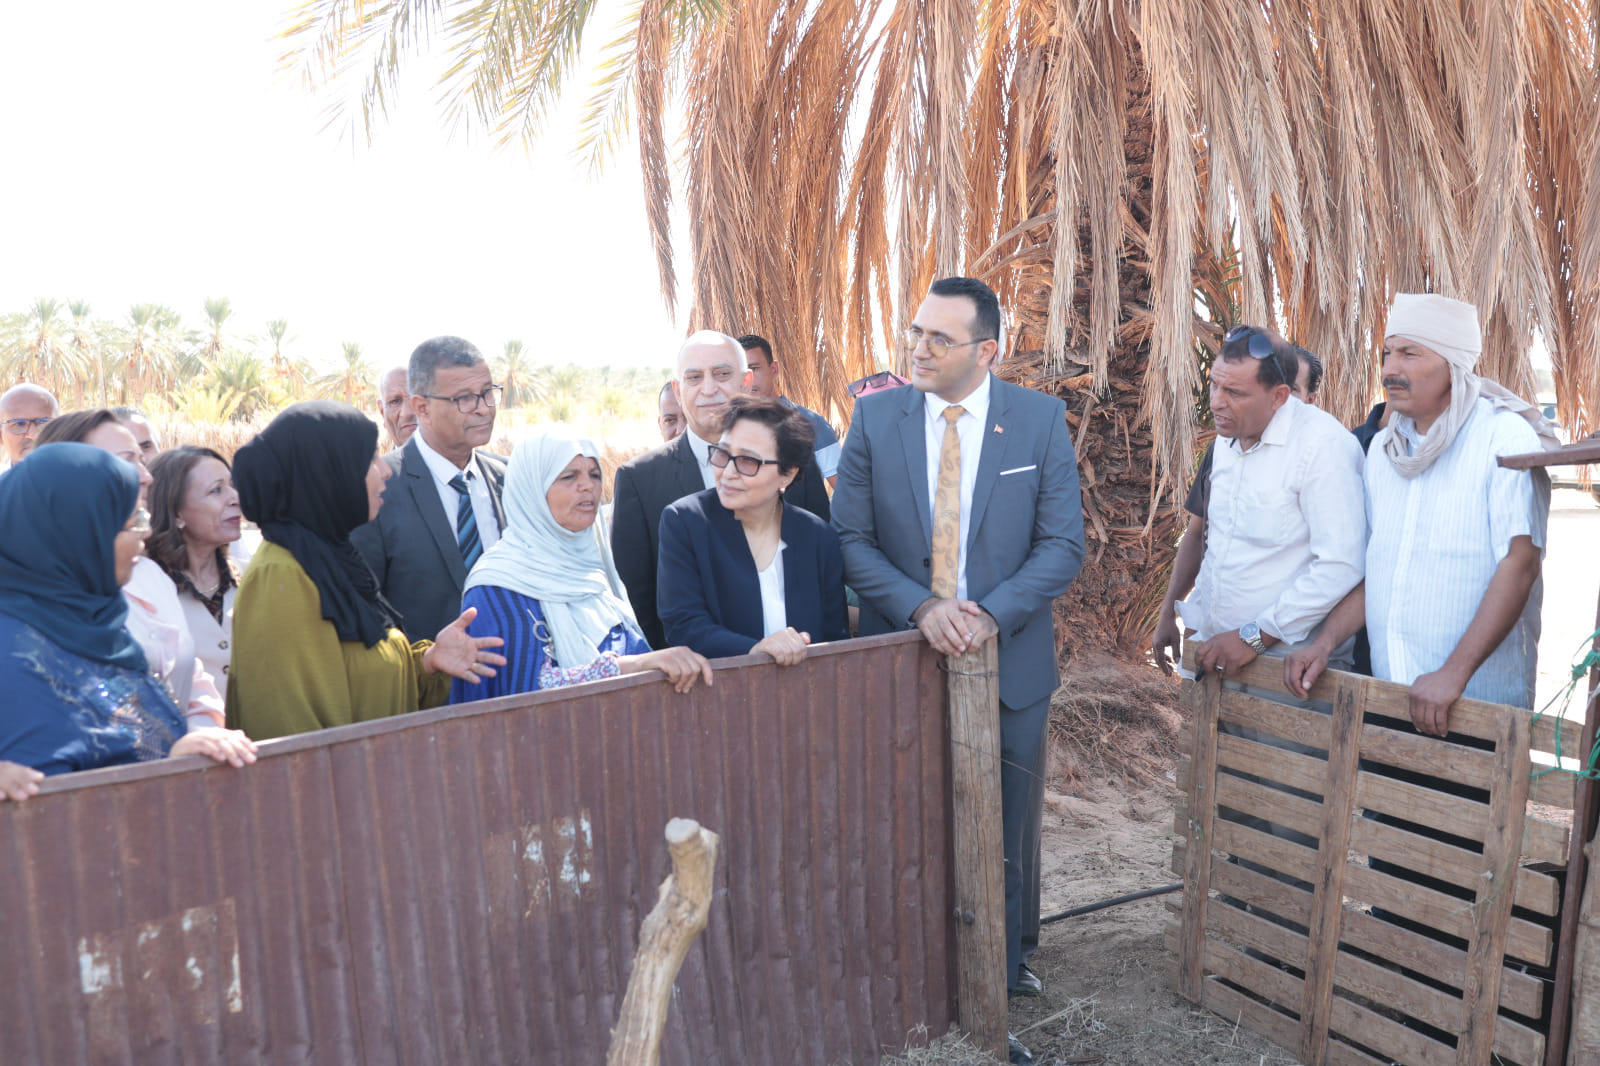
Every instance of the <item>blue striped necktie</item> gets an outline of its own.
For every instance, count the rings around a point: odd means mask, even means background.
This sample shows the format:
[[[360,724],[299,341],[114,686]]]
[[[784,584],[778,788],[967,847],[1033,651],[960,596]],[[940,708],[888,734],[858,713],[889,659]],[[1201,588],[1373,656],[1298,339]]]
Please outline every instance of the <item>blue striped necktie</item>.
[[[469,572],[482,553],[482,544],[477,525],[467,481],[462,475],[458,474],[448,484],[460,494],[456,524],[458,541],[465,569]]]

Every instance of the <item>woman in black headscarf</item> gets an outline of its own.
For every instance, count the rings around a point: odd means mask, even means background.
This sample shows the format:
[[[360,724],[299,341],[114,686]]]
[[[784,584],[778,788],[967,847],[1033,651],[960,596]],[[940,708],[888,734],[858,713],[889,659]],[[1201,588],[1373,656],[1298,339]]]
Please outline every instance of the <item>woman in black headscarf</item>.
[[[186,721],[164,686],[149,674],[143,651],[126,628],[127,605],[120,593],[149,530],[148,515],[137,508],[139,477],[133,466],[96,447],[75,443],[42,444],[0,480],[0,691],[5,692],[5,713],[0,716],[0,760],[54,774],[186,754],[201,754],[238,766],[254,761],[254,744],[236,732],[210,727],[186,732]]]
[[[377,425],[350,405],[315,400],[288,407],[236,454],[233,475],[245,517],[259,525],[265,538],[240,581],[234,615],[234,653],[228,682],[227,719],[257,738],[270,738],[389,716],[445,703],[451,676],[473,681],[492,675],[506,659],[488,649],[504,643],[497,637],[472,638],[465,631],[475,612],[468,611],[430,641],[409,644],[398,627],[401,620],[383,596],[372,573],[349,539],[350,532],[377,515],[390,469],[379,459]]]

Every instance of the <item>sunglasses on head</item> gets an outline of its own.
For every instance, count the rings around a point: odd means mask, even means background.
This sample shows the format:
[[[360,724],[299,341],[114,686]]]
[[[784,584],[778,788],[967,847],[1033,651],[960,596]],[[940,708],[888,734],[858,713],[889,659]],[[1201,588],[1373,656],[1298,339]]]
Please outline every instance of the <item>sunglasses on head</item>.
[[[853,397],[859,397],[864,394],[908,384],[906,380],[889,371],[881,371],[852,382],[847,385],[847,393]]]
[[[1228,330],[1223,339],[1224,344],[1246,341],[1245,349],[1251,358],[1258,360],[1270,359],[1282,384],[1289,384],[1289,379],[1276,354],[1275,345],[1271,337],[1256,327],[1240,324]]]

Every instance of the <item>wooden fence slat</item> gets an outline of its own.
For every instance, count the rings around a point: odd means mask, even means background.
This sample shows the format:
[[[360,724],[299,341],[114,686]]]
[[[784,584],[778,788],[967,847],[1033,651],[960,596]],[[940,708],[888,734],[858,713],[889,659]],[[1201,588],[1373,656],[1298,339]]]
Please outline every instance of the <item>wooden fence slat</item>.
[[[1485,863],[1481,854],[1440,841],[1409,832],[1398,826],[1364,818],[1357,819],[1353,827],[1351,846],[1357,852],[1408,868],[1420,874],[1464,888],[1476,890],[1481,881]],[[1515,905],[1552,917],[1559,911],[1560,884],[1555,877],[1520,865],[1516,872]]]
[[[1360,752],[1365,688],[1342,679],[1337,685],[1331,719],[1331,744],[1328,751],[1327,790],[1323,802],[1323,817],[1313,883],[1313,900],[1302,1021],[1301,1057],[1309,1063],[1324,1061],[1338,958],[1339,933],[1343,912],[1343,877],[1347,859]]]
[[[1513,876],[1519,855],[1519,839],[1528,792],[1529,760],[1525,722],[1519,716],[1504,716],[1496,752],[1497,778],[1491,793],[1492,815],[1484,843],[1487,878],[1477,894],[1468,951],[1469,965],[1463,997],[1466,1010],[1455,1059],[1457,1066],[1487,1066],[1492,1051],[1494,1022],[1502,958],[1505,954],[1514,893]]]
[[[1310,700],[1330,704],[1337,683],[1343,678],[1350,678],[1367,687],[1368,712],[1402,720],[1409,720],[1408,691],[1407,686],[1328,669],[1310,690]],[[1552,715],[1542,715],[1533,721],[1531,709],[1521,709],[1529,721],[1529,745],[1532,750],[1552,754],[1558,751],[1568,760],[1577,757],[1580,745],[1580,725],[1575,722],[1562,720]],[[1450,727],[1453,732],[1491,741],[1498,739],[1500,721],[1506,712],[1504,706],[1471,699],[1459,699],[1451,706]],[[1283,659],[1270,656],[1262,656],[1229,676],[1231,680],[1280,696],[1288,705],[1304,706],[1305,702],[1288,691],[1283,684]]]
[[[1347,896],[1374,907],[1470,942],[1473,929],[1473,903],[1412,882],[1377,872],[1367,867],[1353,865],[1347,872]],[[1535,965],[1548,965],[1553,947],[1553,930],[1523,919],[1511,918],[1507,923],[1507,940],[1504,954]]]
[[[1346,944],[1416,973],[1448,983],[1450,975],[1464,973],[1467,962],[1465,951],[1352,909],[1345,916],[1341,936]],[[1235,864],[1216,863],[1212,873],[1212,886],[1217,892],[1245,902],[1303,926],[1309,924],[1311,893]],[[1500,1006],[1527,1017],[1537,1017],[1542,1009],[1543,985],[1538,979],[1516,969],[1507,968],[1502,973]],[[1183,842],[1178,841],[1175,850],[1174,872],[1181,872]],[[1182,899],[1168,898],[1167,909],[1175,915],[1182,913]]]
[[[1183,838],[1188,842],[1182,926],[1184,951],[1179,956],[1179,992],[1197,1003],[1202,993],[1204,922],[1209,893],[1212,837],[1215,819],[1214,784],[1218,736],[1217,729],[1222,690],[1221,678],[1208,676],[1203,682],[1187,686],[1184,696],[1196,728],[1187,808],[1194,814]]]
[[[1323,751],[1329,747],[1330,717],[1327,713],[1278,703],[1249,693],[1227,689],[1220,711],[1220,720],[1249,727],[1274,736]]]
[[[1205,1007],[1226,1018],[1246,1022],[1252,1030],[1282,1045],[1284,1033],[1293,1044],[1298,1024],[1292,1019],[1269,1008],[1214,980],[1207,981]],[[1390,1066],[1387,1061],[1371,1056],[1340,1042],[1330,1042],[1325,1066]]]
[[[1455,1050],[1445,1044],[1388,1017],[1342,998],[1334,1000],[1332,1024],[1338,1034],[1408,1066],[1449,1066],[1456,1061]]]

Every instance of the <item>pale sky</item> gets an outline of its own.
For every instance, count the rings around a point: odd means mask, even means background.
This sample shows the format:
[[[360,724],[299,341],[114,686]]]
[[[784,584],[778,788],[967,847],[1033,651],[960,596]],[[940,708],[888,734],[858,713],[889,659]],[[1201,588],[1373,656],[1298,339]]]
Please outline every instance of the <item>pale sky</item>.
[[[165,302],[198,329],[206,296],[233,300],[232,332],[264,336],[266,320],[282,317],[290,323],[289,353],[327,364],[338,357],[341,341],[357,341],[375,366],[403,363],[417,342],[442,332],[464,335],[492,357],[514,337],[539,361],[669,366],[682,335],[661,302],[631,144],[617,153],[601,178],[593,179],[576,153],[578,112],[591,87],[582,75],[533,155],[450,137],[430,82],[407,94],[369,145],[340,128],[325,129],[324,98],[312,96],[276,64],[284,42],[272,40],[293,0],[91,0],[7,5],[0,33],[0,127],[6,147],[4,252],[0,254],[0,312],[23,311],[39,296],[88,299],[97,315],[122,319],[133,302]],[[614,36],[603,18],[586,41],[590,55]],[[680,235],[680,276],[689,261]]]

